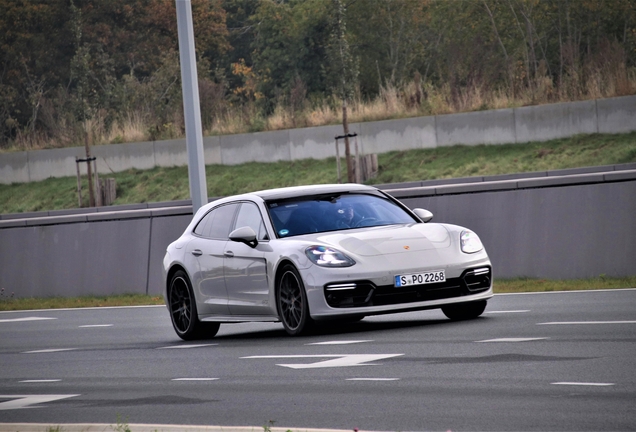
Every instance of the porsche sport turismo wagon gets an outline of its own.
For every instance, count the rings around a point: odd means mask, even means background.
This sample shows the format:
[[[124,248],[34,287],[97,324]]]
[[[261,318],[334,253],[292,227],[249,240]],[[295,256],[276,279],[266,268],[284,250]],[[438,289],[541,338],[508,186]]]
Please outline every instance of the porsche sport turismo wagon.
[[[370,315],[438,308],[449,318],[455,320],[475,318],[482,314],[492,293],[492,269],[488,256],[478,236],[468,229],[449,224],[429,223],[433,214],[423,209],[411,210],[389,195],[373,187],[354,184],[293,187],[262,191],[219,199],[199,209],[181,237],[169,246],[163,262],[165,287],[164,296],[176,333],[184,340],[212,337],[217,333],[220,323],[280,321],[289,335],[301,334],[317,322],[328,320],[358,320]]]

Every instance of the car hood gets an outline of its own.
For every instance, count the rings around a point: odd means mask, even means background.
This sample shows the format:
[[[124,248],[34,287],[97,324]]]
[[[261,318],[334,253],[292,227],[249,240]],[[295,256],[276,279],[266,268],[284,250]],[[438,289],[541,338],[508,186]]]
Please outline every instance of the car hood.
[[[356,229],[342,232],[317,235],[315,239],[322,243],[331,245],[339,250],[362,256],[374,256],[403,253],[407,251],[418,251],[447,248],[452,244],[449,232],[445,226],[440,224],[420,224],[396,225]]]

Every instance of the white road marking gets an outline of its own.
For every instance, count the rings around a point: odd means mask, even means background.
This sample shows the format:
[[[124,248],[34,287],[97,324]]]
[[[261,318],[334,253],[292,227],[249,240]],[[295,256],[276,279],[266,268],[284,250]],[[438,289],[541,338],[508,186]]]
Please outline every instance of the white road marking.
[[[23,383],[44,383],[55,382],[59,382],[62,380],[60,379],[33,379],[31,380],[23,380],[18,382]]]
[[[36,350],[23,352],[23,354],[40,353],[48,353],[61,352],[68,351],[77,350],[77,348],[59,348],[57,349],[50,349]]]
[[[95,325],[82,325],[78,327],[81,328],[90,328],[107,327],[111,327],[114,325],[112,324],[97,324]]]
[[[575,321],[571,322],[553,322],[537,323],[537,325],[574,325],[595,324],[636,324],[636,321],[580,321],[576,322]]]
[[[342,341],[330,341],[311,343],[305,345],[340,345],[353,344],[369,342],[374,342],[371,340],[346,340]]]
[[[400,379],[398,378],[350,378],[346,380],[349,381],[397,381]]]
[[[483,313],[486,314],[497,314],[516,313],[523,313],[530,312],[530,310],[503,310],[501,311],[488,311]]]
[[[23,318],[4,319],[0,319],[0,323],[7,322],[25,322],[30,321],[49,320],[53,320],[58,318],[48,317],[21,317]]]
[[[4,402],[0,402],[0,410],[4,410],[28,408],[41,408],[40,406],[36,407],[30,405],[32,405],[49,402],[79,396],[79,394],[63,395],[57,394],[59,395],[50,394],[52,395],[0,395],[0,399],[12,399]]]
[[[477,343],[498,342],[526,342],[531,341],[546,340],[550,338],[540,337],[542,338],[502,338],[492,339],[486,340],[476,341]]]
[[[216,346],[219,344],[197,344],[193,345],[176,345],[163,347],[155,348],[158,349],[182,349],[197,348],[211,346]]]
[[[174,381],[212,381],[220,379],[218,378],[175,378],[171,380]]]
[[[295,369],[306,369],[317,368],[338,367],[359,366],[374,365],[367,362],[401,356],[405,354],[341,354],[339,355],[289,355],[279,356],[275,355],[267,356],[256,356],[240,357],[243,359],[275,359],[298,358],[330,358],[332,359],[308,364],[276,364],[279,366]]]
[[[554,382],[553,385],[559,385],[580,386],[612,386],[616,384],[612,383],[599,383],[579,382]]]

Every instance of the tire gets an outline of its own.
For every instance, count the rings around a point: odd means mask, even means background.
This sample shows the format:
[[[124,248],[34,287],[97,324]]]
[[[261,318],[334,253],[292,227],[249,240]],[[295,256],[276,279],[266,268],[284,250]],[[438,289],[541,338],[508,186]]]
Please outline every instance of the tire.
[[[294,266],[290,264],[285,264],[281,270],[280,276],[277,281],[276,294],[278,310],[280,319],[287,333],[292,336],[297,336],[306,333],[313,325],[313,321],[310,316],[307,297],[302,279]]]
[[[169,310],[173,326],[175,331],[180,338],[186,341],[211,338],[215,336],[219,329],[221,323],[205,322],[199,321],[197,312],[196,303],[191,284],[188,277],[184,271],[180,270],[173,274],[171,278],[168,292]]]
[[[442,307],[442,312],[450,319],[454,321],[467,320],[474,319],[480,316],[484,311],[487,304],[486,299],[481,301],[477,301],[450,305]]]

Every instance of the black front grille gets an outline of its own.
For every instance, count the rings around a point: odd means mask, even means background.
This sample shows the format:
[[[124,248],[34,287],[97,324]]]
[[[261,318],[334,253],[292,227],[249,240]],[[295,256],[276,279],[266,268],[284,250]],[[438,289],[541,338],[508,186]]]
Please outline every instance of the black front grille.
[[[485,291],[490,287],[491,275],[491,267],[482,267],[478,269],[467,270],[458,278],[451,278],[442,283],[410,286],[404,287],[396,287],[392,285],[377,286],[369,281],[359,281],[340,284],[332,284],[325,286],[325,297],[328,305],[335,308],[343,308],[377,306],[400,304],[404,304],[465,296]]]

